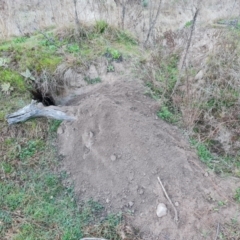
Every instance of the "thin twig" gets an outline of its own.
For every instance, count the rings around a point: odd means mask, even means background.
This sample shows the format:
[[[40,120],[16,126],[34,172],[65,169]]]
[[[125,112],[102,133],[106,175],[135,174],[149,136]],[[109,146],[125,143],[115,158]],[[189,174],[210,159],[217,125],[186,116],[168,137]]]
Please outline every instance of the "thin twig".
[[[192,21],[192,24],[190,32],[190,36],[187,42],[187,45],[185,53],[182,64],[181,69],[183,69],[185,67],[186,63],[186,61],[189,50],[192,40],[192,38],[194,31],[197,18],[199,11],[199,9],[197,8]]]
[[[219,233],[220,224],[218,223],[216,235],[215,240],[217,240]]]
[[[176,209],[168,195],[159,177],[158,178],[159,184],[160,184],[167,199],[171,205],[174,210],[175,216],[174,217],[174,221],[177,223],[179,219],[178,218],[178,213]]]
[[[156,23],[160,13],[161,8],[162,0],[160,0],[158,6],[157,12],[154,20],[152,20],[152,16],[153,17],[151,14],[150,17],[149,28],[146,40],[145,41],[144,46],[146,47],[148,41],[153,29],[154,29]]]

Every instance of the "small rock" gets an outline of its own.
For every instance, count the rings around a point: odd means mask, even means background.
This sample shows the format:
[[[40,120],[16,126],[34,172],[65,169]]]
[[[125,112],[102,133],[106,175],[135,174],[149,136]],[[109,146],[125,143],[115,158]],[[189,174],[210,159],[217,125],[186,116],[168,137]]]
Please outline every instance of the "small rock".
[[[175,202],[175,206],[178,207],[179,205],[179,203],[177,202]]]
[[[111,202],[110,201],[107,197],[106,202],[107,203]]]
[[[203,70],[200,70],[195,77],[195,80],[199,80],[203,78]]]
[[[128,204],[130,208],[131,207],[135,204],[134,203],[130,201]]]
[[[116,160],[116,156],[114,155],[115,154],[111,155],[111,160],[114,161]]]
[[[93,136],[93,132],[90,131],[89,135],[91,139]]]
[[[157,207],[156,213],[159,218],[163,217],[163,216],[167,215],[167,208],[165,204],[163,203],[159,203]]]
[[[206,177],[210,176],[209,175],[207,171],[204,175]]]
[[[64,131],[62,127],[59,127],[57,130],[57,134],[59,134],[60,135],[64,133]]]
[[[140,189],[139,192],[140,195],[143,195],[144,193],[143,189]]]

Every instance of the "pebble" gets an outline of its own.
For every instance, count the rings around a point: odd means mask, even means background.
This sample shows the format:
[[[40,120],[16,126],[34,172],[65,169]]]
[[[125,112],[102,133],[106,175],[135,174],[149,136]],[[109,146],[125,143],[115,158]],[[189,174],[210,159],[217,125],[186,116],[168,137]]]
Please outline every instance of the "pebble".
[[[115,154],[111,155],[111,160],[114,161],[116,160],[116,156],[114,155]]]
[[[140,195],[143,195],[144,193],[143,189],[140,189],[139,192]]]
[[[175,202],[175,206],[178,207],[179,205],[179,203],[177,202]]]
[[[130,201],[128,204],[130,208],[131,207],[135,204],[134,203]]]
[[[107,197],[106,202],[107,203],[111,202],[110,201]]]
[[[93,136],[93,132],[90,131],[89,135],[91,139]]]
[[[167,215],[167,208],[165,204],[163,203],[159,203],[157,207],[156,213],[159,218],[163,217],[163,216]]]
[[[206,177],[210,176],[209,175],[207,171],[204,175]]]

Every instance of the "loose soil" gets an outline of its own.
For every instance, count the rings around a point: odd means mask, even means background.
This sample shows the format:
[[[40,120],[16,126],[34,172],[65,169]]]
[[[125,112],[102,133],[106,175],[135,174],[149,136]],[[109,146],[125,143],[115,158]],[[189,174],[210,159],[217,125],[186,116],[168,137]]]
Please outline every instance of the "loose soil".
[[[140,230],[142,239],[156,240],[171,239],[215,239],[218,224],[222,225],[234,218],[240,221],[240,216],[232,197],[237,186],[238,179],[231,178],[225,179],[219,177],[210,172],[199,160],[182,132],[176,127],[168,124],[157,117],[158,103],[144,94],[146,90],[143,83],[134,77],[130,73],[122,74],[127,68],[127,62],[115,64],[115,72],[100,76],[103,82],[98,84],[85,86],[76,91],[75,96],[67,101],[68,111],[75,115],[76,121],[62,123],[58,131],[59,154],[62,158],[63,168],[70,174],[75,186],[75,191],[80,201],[87,200],[91,198],[102,203],[106,207],[107,211],[120,212],[126,213],[133,226]],[[160,178],[170,198],[175,205],[179,215],[179,223],[174,223],[174,210],[167,200],[156,177]],[[168,209],[167,215],[161,218],[157,218],[156,211],[158,203],[165,203]],[[223,206],[218,206],[219,201],[227,203]]]

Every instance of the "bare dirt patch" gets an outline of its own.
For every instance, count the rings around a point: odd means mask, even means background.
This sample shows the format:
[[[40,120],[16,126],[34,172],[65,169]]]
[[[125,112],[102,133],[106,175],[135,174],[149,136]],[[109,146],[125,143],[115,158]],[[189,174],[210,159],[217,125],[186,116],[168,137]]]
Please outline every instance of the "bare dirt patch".
[[[181,132],[175,127],[169,125],[156,117],[156,111],[158,107],[155,101],[144,95],[145,89],[140,81],[125,75],[120,75],[117,71],[101,77],[108,80],[93,86],[91,85],[81,88],[81,94],[68,102],[69,110],[77,117],[77,121],[62,124],[58,131],[59,153],[63,158],[63,168],[69,172],[75,184],[75,189],[80,201],[92,198],[104,204],[108,210],[127,213],[134,227],[140,229],[143,239],[215,239],[217,226],[229,221],[233,218],[240,220],[238,209],[232,199],[238,179],[221,179],[208,171],[199,161]],[[176,206],[179,216],[179,223],[174,222],[174,212],[166,198],[157,180],[159,175],[171,199]],[[157,218],[156,211],[158,203],[164,203],[168,209],[167,215],[162,218]],[[127,67],[119,64],[120,70]]]

